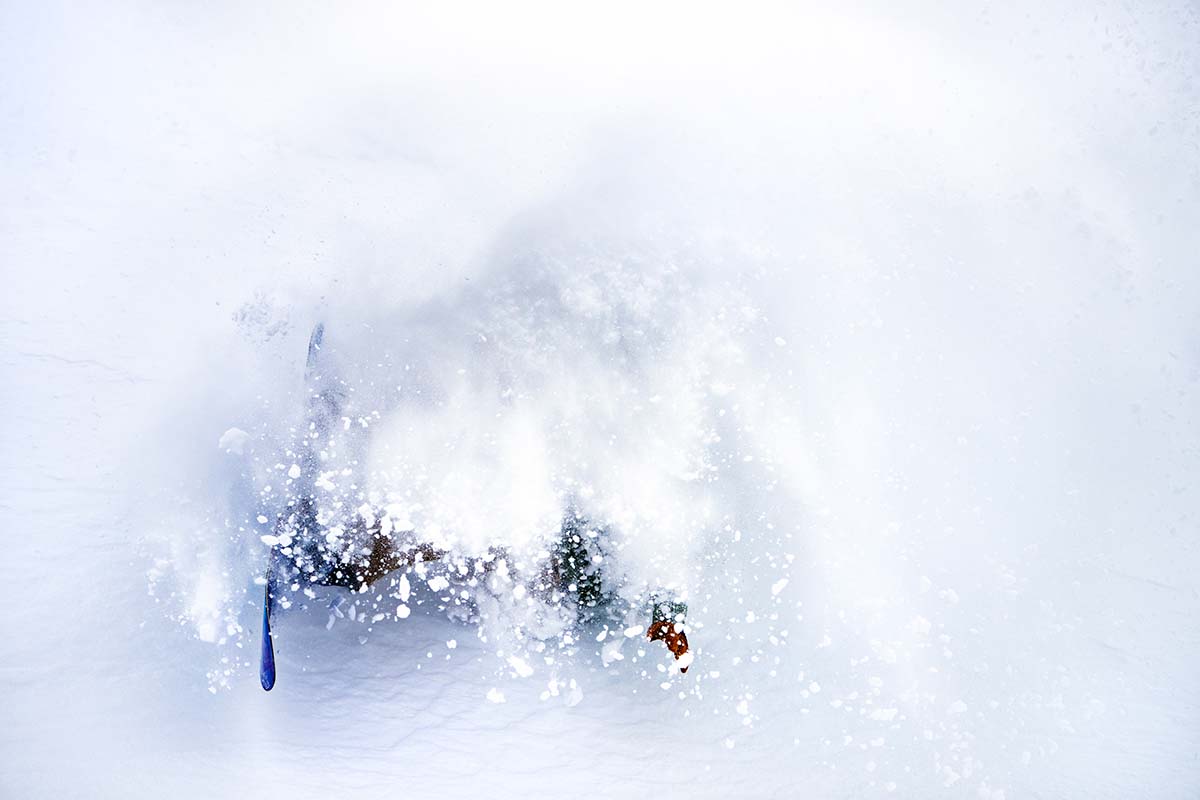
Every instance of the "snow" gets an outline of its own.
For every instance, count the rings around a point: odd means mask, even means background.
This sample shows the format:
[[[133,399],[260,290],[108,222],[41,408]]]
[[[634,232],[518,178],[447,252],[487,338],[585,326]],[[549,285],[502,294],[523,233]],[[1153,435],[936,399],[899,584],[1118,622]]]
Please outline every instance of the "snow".
[[[228,453],[238,455],[243,455],[245,444],[248,438],[248,433],[238,428],[234,427],[227,430],[221,435],[217,446]]]
[[[534,670],[521,658],[517,656],[509,656],[506,662],[510,665],[519,678],[526,678],[533,674]]]
[[[0,503],[10,558],[0,687],[2,796],[328,796],[351,786],[361,794],[561,796],[561,775],[588,775],[598,795],[855,797],[1192,797],[1200,793],[1195,573],[1200,279],[1200,157],[1194,148],[1199,22],[1188,4],[1011,4],[712,14],[694,7],[440,9],[368,2],[348,8],[118,5],[103,12],[48,3],[12,5],[0,27],[0,259],[7,283],[0,297]],[[327,355],[354,406],[321,449],[319,492],[352,514],[475,552],[502,545],[517,563],[556,524],[568,494],[629,539],[601,563],[687,596],[690,671],[645,636],[645,619],[573,632],[499,561],[482,621],[464,620],[456,576],[420,565],[381,592],[292,591],[277,633],[278,687],[260,691],[255,666],[265,549],[288,545],[269,528],[303,461],[289,446],[305,425],[304,346],[314,321],[328,323]]]

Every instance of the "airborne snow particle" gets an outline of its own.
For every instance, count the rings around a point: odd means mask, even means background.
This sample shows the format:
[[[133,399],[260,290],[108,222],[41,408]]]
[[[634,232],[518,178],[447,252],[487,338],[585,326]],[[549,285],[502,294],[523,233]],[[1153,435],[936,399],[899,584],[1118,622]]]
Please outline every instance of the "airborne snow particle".
[[[602,649],[601,654],[602,663],[606,666],[615,661],[625,660],[621,648],[625,641],[623,638],[612,637]]]
[[[487,692],[486,699],[495,704],[501,704],[506,702],[505,693],[494,687]]]
[[[523,678],[528,677],[533,674],[533,670],[528,663],[516,655],[508,657],[507,662],[519,676]]]
[[[238,428],[234,427],[225,431],[220,438],[218,444],[219,449],[231,454],[242,455],[244,450],[244,446],[248,438],[248,433]]]

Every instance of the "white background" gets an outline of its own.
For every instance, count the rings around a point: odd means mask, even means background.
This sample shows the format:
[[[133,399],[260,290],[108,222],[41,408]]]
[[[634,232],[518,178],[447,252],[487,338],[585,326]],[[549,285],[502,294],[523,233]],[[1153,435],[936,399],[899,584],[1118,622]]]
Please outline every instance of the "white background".
[[[0,788],[10,797],[434,795],[664,797],[1190,797],[1198,793],[1197,382],[1200,377],[1200,17],[1189,3],[994,4],[830,9],[604,4],[588,8],[352,3],[0,5],[0,493],[6,561],[0,666]],[[360,639],[348,623],[326,631],[324,614],[287,616],[276,692],[259,690],[251,653],[202,640],[213,614],[233,616],[254,642],[253,536],[235,548],[223,533],[236,468],[215,444],[229,426],[269,432],[298,407],[304,339],[317,317],[348,330],[363,319],[424,320],[417,346],[509,318],[463,299],[467,284],[520,295],[531,252],[550,265],[548,297],[572,296],[579,275],[686,275],[651,292],[668,345],[620,390],[645,391],[710,352],[687,333],[727,297],[756,322],[736,332],[740,383],[704,401],[738,422],[712,503],[720,524],[691,543],[697,666],[662,690],[654,659],[608,671],[586,648],[567,668],[583,699],[540,699],[548,674],[520,679],[467,627],[425,612]],[[569,303],[541,341],[581,337]],[[666,479],[638,501],[648,508],[683,497]],[[635,289],[590,297],[602,310],[637,304]],[[534,429],[559,407],[553,391],[528,406]],[[592,472],[601,484],[634,461],[598,460]],[[636,422],[616,435],[641,442]],[[373,338],[407,335],[382,325]]]

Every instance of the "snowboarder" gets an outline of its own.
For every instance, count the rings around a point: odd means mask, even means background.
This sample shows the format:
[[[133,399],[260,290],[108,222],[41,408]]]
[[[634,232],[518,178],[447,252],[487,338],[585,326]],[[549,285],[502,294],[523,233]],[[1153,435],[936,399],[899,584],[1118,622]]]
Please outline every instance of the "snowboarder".
[[[275,684],[272,621],[284,587],[305,584],[343,587],[361,593],[398,569],[444,560],[448,553],[416,538],[413,531],[395,531],[381,522],[383,515],[359,514],[353,522],[336,528],[322,523],[316,506],[313,482],[321,467],[312,446],[304,454],[292,498],[276,520],[264,594],[260,681],[268,692]],[[564,514],[560,537],[528,590],[547,598],[570,598],[574,602],[579,623],[586,623],[615,599],[611,591],[607,592],[601,569],[604,536],[572,509]],[[685,674],[691,661],[685,627],[686,605],[653,599],[648,639],[664,642]],[[309,425],[311,441],[323,441],[340,410],[339,394],[327,384],[313,391],[309,403]],[[316,385],[316,360],[323,343],[324,327],[318,323],[310,338],[305,380]],[[485,574],[504,561],[502,551],[493,551],[488,558],[475,559],[470,574]]]

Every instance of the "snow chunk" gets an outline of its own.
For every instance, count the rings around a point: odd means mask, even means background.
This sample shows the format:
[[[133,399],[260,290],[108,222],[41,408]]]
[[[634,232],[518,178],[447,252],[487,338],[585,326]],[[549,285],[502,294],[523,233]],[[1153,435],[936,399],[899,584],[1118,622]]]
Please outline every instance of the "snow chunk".
[[[519,676],[523,678],[528,677],[533,674],[533,670],[528,663],[516,655],[508,657],[507,662]]]
[[[396,611],[398,619],[404,619],[410,616],[411,610],[407,605],[399,604]]]
[[[777,596],[786,587],[789,582],[788,578],[782,578],[774,583],[771,587],[771,592],[773,596]]]
[[[435,592],[443,591],[449,587],[449,581],[443,576],[438,575],[431,578],[427,581],[427,584],[430,589]]]
[[[301,475],[301,469],[298,464],[293,463],[290,467],[287,473],[289,478],[293,479],[298,479]]]
[[[398,591],[399,597],[401,601],[406,603],[409,599],[411,592],[411,586],[406,574],[401,576],[399,582]]]
[[[612,637],[603,647],[601,653],[602,665],[607,666],[615,661],[624,660],[624,656],[621,650],[625,640],[617,637]]]
[[[221,436],[218,443],[218,448],[230,454],[243,455],[245,443],[248,439],[248,433],[238,428],[234,427],[224,432]]]
[[[506,702],[505,693],[494,687],[487,691],[486,699],[495,704],[501,704]]]

